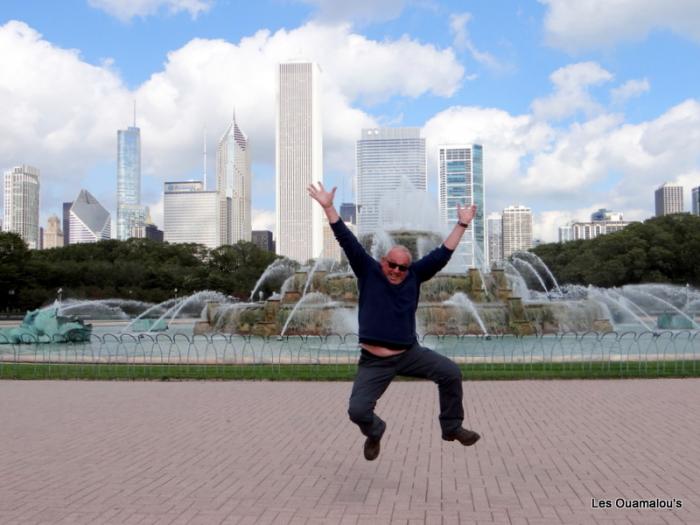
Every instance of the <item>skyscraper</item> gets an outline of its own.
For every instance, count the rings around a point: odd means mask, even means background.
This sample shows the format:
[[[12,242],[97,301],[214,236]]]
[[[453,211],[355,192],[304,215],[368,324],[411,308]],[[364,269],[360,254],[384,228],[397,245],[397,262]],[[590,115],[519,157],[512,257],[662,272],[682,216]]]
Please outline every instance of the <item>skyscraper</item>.
[[[193,243],[202,244],[210,248],[216,248],[220,245],[219,218],[219,195],[217,191],[203,191],[203,181],[185,181],[181,182],[164,182],[164,241],[174,243]]]
[[[22,165],[11,168],[4,173],[4,216],[3,227],[4,231],[18,233],[27,244],[30,249],[39,249],[40,245],[39,232],[39,219],[40,173],[39,169],[26,165]]]
[[[444,145],[438,147],[438,195],[439,209],[442,223],[452,226],[457,222],[457,204],[463,207],[477,204],[477,213],[461,240],[455,255],[460,266],[464,268],[479,267],[485,262],[484,207],[483,154],[482,145]]]
[[[62,217],[63,231],[64,245],[70,244],[70,209],[73,203],[71,202],[62,202]]]
[[[361,139],[357,141],[356,150],[357,196],[357,213],[358,235],[373,234],[380,226],[380,202],[385,195],[399,187],[405,178],[416,190],[425,191],[427,187],[427,165],[425,139],[420,138],[420,128],[374,128],[361,130]]]
[[[339,210],[339,214],[343,221],[347,223],[353,224],[357,224],[357,206],[353,203],[342,203]]]
[[[44,230],[43,237],[43,249],[49,249],[64,246],[64,237],[61,228],[61,221],[57,216],[53,215],[48,218],[47,228]]]
[[[118,130],[117,136],[118,140],[117,149],[117,239],[124,240],[129,238],[133,227],[138,226],[143,219],[145,214],[140,204],[141,186],[141,156],[140,129],[134,125],[124,130]]]
[[[503,260],[502,250],[503,248],[502,225],[502,218],[500,213],[490,213],[486,219],[486,226],[488,243],[488,262],[490,268],[493,264],[497,264]]]
[[[85,243],[91,243],[111,239],[111,216],[103,206],[99,203],[95,197],[86,190],[80,190],[79,194],[73,202],[70,211],[70,229],[71,233],[70,244]]]
[[[247,136],[242,132],[237,124],[234,113],[233,120],[219,142],[217,150],[217,191],[219,195],[220,217],[220,244],[234,244],[240,240],[251,241],[251,170]]]
[[[682,213],[684,211],[683,202],[683,187],[679,185],[675,185],[670,183],[665,183],[655,190],[655,216],[660,216],[678,213]]]
[[[276,159],[276,253],[301,262],[320,256],[323,247],[322,210],[307,194],[307,185],[323,181],[322,137],[319,76],[320,70],[317,64],[308,62],[279,63],[277,78]]]
[[[692,189],[692,203],[691,207],[693,215],[700,215],[700,186],[699,186]]]
[[[502,215],[503,256],[504,260],[511,256],[514,252],[521,251],[526,251],[533,247],[532,226],[532,213],[530,208],[518,205],[519,206],[510,206],[504,209]]]

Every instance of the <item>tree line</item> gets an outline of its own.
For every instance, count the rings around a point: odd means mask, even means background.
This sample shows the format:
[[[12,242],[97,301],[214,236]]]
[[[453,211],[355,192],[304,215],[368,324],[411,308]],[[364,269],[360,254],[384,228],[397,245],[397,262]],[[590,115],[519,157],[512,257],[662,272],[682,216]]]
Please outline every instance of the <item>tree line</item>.
[[[252,243],[243,241],[213,249],[197,244],[177,244],[161,243],[145,239],[109,240],[91,244],[77,244],[46,250],[30,250],[16,233],[2,232],[0,236],[0,311],[22,311],[37,308],[54,300],[60,287],[63,298],[86,299],[122,298],[158,303],[173,297],[187,295],[199,290],[213,290],[246,300],[252,288],[267,266],[277,258],[275,254],[262,250]],[[263,289],[266,295],[279,288],[282,283],[270,282]]]
[[[532,250],[546,263],[560,282],[565,283],[609,287],[640,283],[670,283],[682,285],[688,284],[700,288],[700,217],[684,213],[652,218],[640,223],[632,223],[623,230],[592,239],[540,245]]]

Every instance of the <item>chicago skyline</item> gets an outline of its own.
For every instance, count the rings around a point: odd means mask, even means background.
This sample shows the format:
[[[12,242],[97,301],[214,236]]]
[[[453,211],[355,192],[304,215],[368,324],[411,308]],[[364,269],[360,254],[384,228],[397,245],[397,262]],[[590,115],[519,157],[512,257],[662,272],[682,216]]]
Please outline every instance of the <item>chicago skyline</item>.
[[[691,28],[678,26],[678,20],[693,20],[698,6],[690,2],[640,11],[632,4],[539,2],[531,0],[503,5],[436,0],[433,12],[421,3],[400,3],[390,15],[379,2],[359,21],[360,6],[352,4],[330,20],[321,5],[262,1],[239,16],[233,4],[212,0],[194,14],[185,8],[175,14],[163,9],[134,14],[136,2],[120,3],[120,17],[92,2],[38,4],[9,0],[0,14],[0,56],[5,69],[14,73],[1,78],[5,119],[0,165],[4,169],[26,162],[42,169],[41,224],[81,187],[88,188],[116,216],[114,130],[123,128],[136,100],[142,141],[142,204],[148,205],[156,223],[163,224],[162,182],[201,176],[201,128],[224,129],[233,104],[252,145],[252,221],[257,229],[275,229],[275,79],[275,65],[297,56],[318,63],[324,72],[319,94],[324,108],[324,177],[329,187],[338,186],[341,203],[354,195],[355,148],[359,129],[378,127],[419,127],[427,142],[429,192],[437,194],[436,145],[456,140],[484,145],[491,192],[484,210],[487,214],[519,201],[532,206],[534,236],[546,241],[556,240],[557,227],[602,207],[624,210],[627,220],[641,220],[655,213],[650,191],[664,180],[683,185],[686,210],[700,170],[694,138],[700,130],[699,71],[695,68],[700,48]],[[62,19],[91,20],[89,32],[75,31],[58,22]],[[214,156],[210,156],[208,170],[213,188]],[[218,134],[212,134],[208,149],[215,152]],[[609,20],[616,20],[615,31],[604,30]]]

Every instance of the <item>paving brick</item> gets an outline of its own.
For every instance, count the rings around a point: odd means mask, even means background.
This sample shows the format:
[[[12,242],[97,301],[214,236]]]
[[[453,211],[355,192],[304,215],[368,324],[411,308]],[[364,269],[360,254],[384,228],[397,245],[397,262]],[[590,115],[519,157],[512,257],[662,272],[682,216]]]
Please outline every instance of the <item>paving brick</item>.
[[[483,440],[469,448],[441,440],[437,416],[437,388],[425,382],[393,383],[376,407],[388,425],[380,457],[371,463],[362,458],[363,435],[347,420],[346,406],[350,383],[308,382],[22,382],[0,380],[0,524],[132,524],[362,524],[415,523],[442,524],[473,523],[523,525],[559,523],[604,524],[700,524],[700,415],[696,400],[700,398],[700,379],[664,380],[465,382],[465,425],[481,432]],[[681,509],[592,508],[591,500],[682,499]]]

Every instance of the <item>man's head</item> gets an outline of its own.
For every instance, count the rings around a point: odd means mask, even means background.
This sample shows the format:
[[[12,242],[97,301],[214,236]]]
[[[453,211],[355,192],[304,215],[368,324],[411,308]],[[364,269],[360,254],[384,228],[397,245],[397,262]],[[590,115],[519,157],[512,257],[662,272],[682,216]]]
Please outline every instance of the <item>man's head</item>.
[[[389,250],[386,255],[382,257],[380,262],[383,274],[385,275],[391,284],[400,284],[406,278],[408,269],[412,261],[412,256],[409,250],[404,246],[400,245],[396,245]]]

